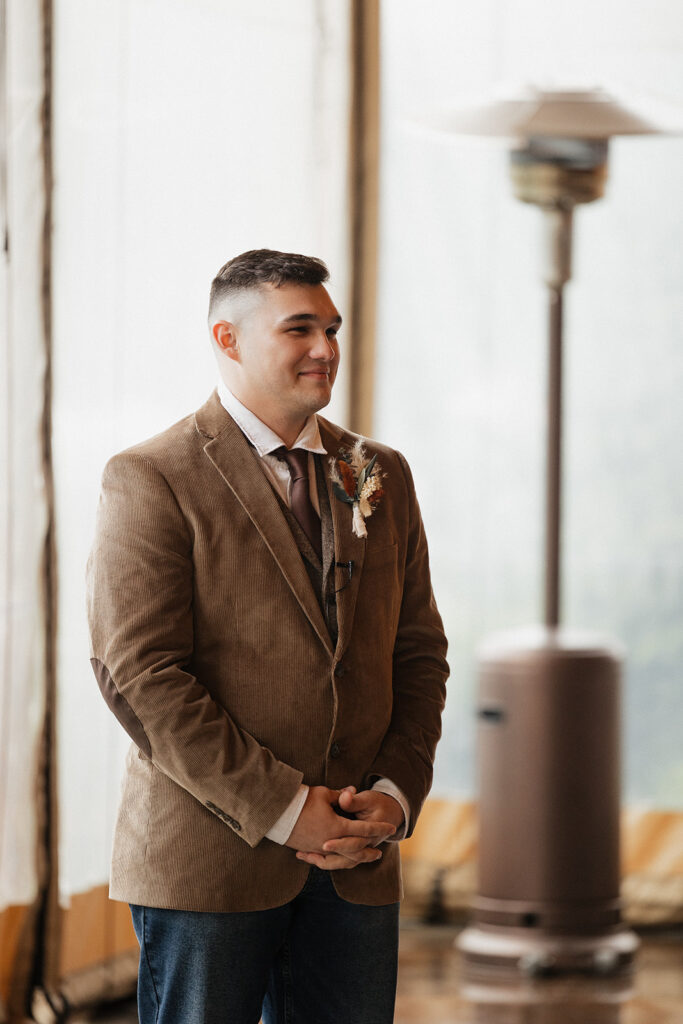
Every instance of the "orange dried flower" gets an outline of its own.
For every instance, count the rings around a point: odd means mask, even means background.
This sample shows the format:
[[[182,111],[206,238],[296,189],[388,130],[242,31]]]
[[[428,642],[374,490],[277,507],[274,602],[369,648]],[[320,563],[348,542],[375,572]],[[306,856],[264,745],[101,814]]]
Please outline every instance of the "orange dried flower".
[[[344,460],[339,460],[338,464],[344,489],[347,495],[353,498],[356,492],[356,483],[352,469]]]

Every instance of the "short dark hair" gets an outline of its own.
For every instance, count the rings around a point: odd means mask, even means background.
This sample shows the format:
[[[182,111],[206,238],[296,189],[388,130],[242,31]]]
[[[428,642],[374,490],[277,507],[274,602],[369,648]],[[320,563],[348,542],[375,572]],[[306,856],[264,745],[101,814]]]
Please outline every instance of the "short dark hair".
[[[242,290],[257,289],[266,284],[271,284],[278,288],[287,283],[294,283],[304,285],[318,285],[329,280],[329,272],[324,262],[318,258],[292,253],[285,253],[268,249],[249,250],[227,261],[213,279],[210,292],[209,313],[210,318],[216,305],[226,297]]]

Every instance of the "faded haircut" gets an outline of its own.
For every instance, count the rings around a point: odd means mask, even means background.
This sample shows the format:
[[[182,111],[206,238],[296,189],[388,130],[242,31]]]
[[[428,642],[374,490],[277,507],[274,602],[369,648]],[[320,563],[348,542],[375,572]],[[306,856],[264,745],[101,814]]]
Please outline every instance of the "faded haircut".
[[[292,253],[285,253],[268,249],[259,249],[245,252],[226,262],[216,275],[211,284],[209,307],[209,321],[211,322],[215,311],[224,300],[246,290],[259,290],[263,285],[271,284],[278,288],[285,284],[316,285],[326,282],[329,278],[329,272],[324,262],[318,258]]]

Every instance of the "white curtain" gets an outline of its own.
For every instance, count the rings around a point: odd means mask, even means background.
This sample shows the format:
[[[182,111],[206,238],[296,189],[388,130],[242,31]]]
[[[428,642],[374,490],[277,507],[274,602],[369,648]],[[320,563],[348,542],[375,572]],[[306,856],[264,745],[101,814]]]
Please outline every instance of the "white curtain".
[[[6,5],[6,36],[1,40],[7,64],[0,69],[5,88],[0,126],[2,141],[2,236],[7,239],[0,274],[1,361],[0,374],[0,823],[0,910],[10,905],[30,905],[38,892],[37,847],[38,770],[45,701],[45,663],[44,550],[48,520],[42,444],[46,360],[42,300],[44,195],[43,140],[41,118],[43,79],[41,36],[41,5],[39,0],[11,0]]]
[[[467,796],[473,792],[473,697],[477,645],[490,631],[538,621],[541,615],[542,497],[545,387],[545,292],[540,280],[540,213],[512,198],[504,146],[416,131],[415,120],[463,97],[480,96],[501,80],[601,85],[683,106],[683,22],[679,0],[570,0],[424,1],[392,0],[382,6],[383,153],[376,434],[404,448],[414,468],[431,544],[436,594],[445,616],[453,672],[444,733],[437,760],[435,794]],[[683,344],[683,138],[616,139],[610,146],[610,175],[605,199],[576,211],[574,277],[566,295],[565,623],[612,634],[625,645],[625,794],[631,805],[683,808],[683,689],[679,683],[683,656],[683,475],[681,471]]]
[[[97,0],[58,0],[55,10],[54,376],[54,457],[57,504],[59,577],[59,695],[60,892],[62,900],[106,881],[122,759],[128,740],[102,702],[91,670],[84,610],[84,567],[91,542],[102,466],[111,454],[162,429],[201,405],[215,385],[216,372],[209,346],[206,316],[210,279],[228,258],[250,248],[265,247],[316,254],[329,262],[332,294],[345,307],[348,38],[348,0],[294,0],[283,5],[265,0]]]

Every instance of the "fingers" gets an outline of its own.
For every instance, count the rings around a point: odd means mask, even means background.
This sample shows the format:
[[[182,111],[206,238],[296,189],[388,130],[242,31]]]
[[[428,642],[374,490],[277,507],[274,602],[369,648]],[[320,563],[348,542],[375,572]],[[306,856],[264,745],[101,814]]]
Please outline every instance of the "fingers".
[[[396,832],[396,827],[389,822],[368,821],[356,819],[351,819],[341,818],[337,834],[334,839],[352,836],[373,840],[380,840],[392,835]]]
[[[395,798],[376,790],[364,790],[359,793],[355,791],[352,792],[352,787],[347,787],[339,792],[339,797],[338,801],[345,811],[351,811],[355,813],[367,811],[373,811],[387,804],[387,800],[397,802]]]
[[[340,791],[338,801],[343,810],[347,812],[354,813],[370,810],[377,804],[377,794],[371,790],[365,790],[358,794],[354,787],[347,787]]]
[[[368,849],[367,838],[345,836],[337,839],[328,840],[324,843],[322,848],[324,853],[333,853],[355,858],[361,851]]]
[[[300,853],[297,853],[297,859],[326,871],[350,869],[357,866],[357,862],[352,861],[346,858],[336,855],[324,855],[313,853]]]
[[[333,853],[355,858],[360,852],[368,849],[368,843],[366,838],[345,836],[338,838],[329,840],[324,843],[322,848],[324,853]],[[392,826],[388,825],[386,831],[372,843],[372,847],[386,840],[394,831]]]
[[[371,863],[381,859],[382,855],[381,851],[366,847],[353,856],[353,858],[336,853],[328,853],[324,854],[300,851],[296,855],[297,859],[317,867],[323,870],[338,870],[351,869],[362,863]]]
[[[359,793],[350,793],[347,788],[339,793],[339,805],[345,815],[353,814],[357,820],[389,819],[396,829],[402,826],[405,820],[403,809],[399,801],[394,797],[375,790],[366,790]]]

